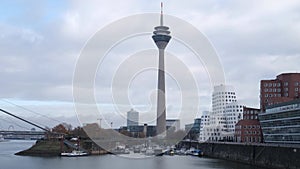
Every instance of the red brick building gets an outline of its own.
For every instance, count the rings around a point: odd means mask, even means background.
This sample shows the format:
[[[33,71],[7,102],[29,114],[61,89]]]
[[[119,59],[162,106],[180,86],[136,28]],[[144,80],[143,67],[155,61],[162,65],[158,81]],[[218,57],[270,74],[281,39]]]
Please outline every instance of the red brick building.
[[[259,109],[244,107],[243,110],[243,120],[240,120],[235,126],[235,140],[236,142],[253,143],[259,143],[263,142],[263,136],[262,131],[259,120],[258,119],[258,114],[260,111],[260,109]]]
[[[261,80],[260,85],[260,107],[263,112],[265,112],[266,106],[272,105],[276,104],[293,100],[299,98],[300,94],[300,73],[284,73],[277,76],[276,79],[266,80]]]

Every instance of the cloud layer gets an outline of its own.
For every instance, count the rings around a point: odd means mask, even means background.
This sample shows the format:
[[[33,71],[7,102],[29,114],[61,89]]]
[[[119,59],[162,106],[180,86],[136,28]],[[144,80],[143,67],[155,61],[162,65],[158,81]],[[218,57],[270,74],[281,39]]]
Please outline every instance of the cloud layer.
[[[76,62],[82,48],[88,39],[97,31],[112,22],[123,17],[139,13],[159,13],[159,1],[144,2],[135,0],[125,1],[116,0],[110,1],[91,1],[85,2],[79,1],[54,1],[46,3],[33,1],[19,2],[7,2],[0,6],[2,13],[0,20],[0,67],[1,98],[16,102],[50,116],[76,117],[74,106],[66,106],[72,103],[72,80]],[[177,0],[173,1],[165,1],[165,13],[185,20],[203,32],[215,47],[224,68],[227,83],[233,85],[237,89],[238,98],[242,103],[252,106],[259,107],[259,80],[272,78],[283,72],[299,72],[300,48],[299,49],[300,36],[300,2],[295,0],[281,1],[272,1],[268,0],[243,2],[234,0],[224,2],[216,1],[195,1],[185,2]],[[186,56],[181,57],[198,78],[198,84],[202,83],[203,67]],[[202,107],[200,111],[210,108],[211,88],[203,88],[203,91],[199,93]],[[108,64],[108,73],[114,71],[109,69],[109,64],[113,66],[118,63],[111,60]],[[23,116],[30,116],[27,112],[19,109],[18,113]],[[2,101],[1,104],[9,109],[15,110]],[[47,103],[37,105],[32,102],[41,101]],[[107,113],[114,111],[107,106]],[[107,91],[104,85],[98,89]],[[145,90],[153,89],[150,86],[145,86]],[[143,93],[135,93],[135,95],[142,97]],[[109,99],[101,98],[109,104]],[[123,120],[118,120],[116,124],[121,124]],[[60,105],[50,103],[54,102],[60,102]],[[71,120],[70,123],[79,124]],[[49,109],[56,112],[50,113]],[[175,97],[169,99],[174,101]]]

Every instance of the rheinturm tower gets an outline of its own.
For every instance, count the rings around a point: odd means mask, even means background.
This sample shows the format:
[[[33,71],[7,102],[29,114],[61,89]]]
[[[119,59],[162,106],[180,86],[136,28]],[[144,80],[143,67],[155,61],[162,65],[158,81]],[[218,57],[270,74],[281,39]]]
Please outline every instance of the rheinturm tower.
[[[154,34],[152,37],[159,50],[159,65],[158,76],[157,105],[157,127],[156,129],[157,135],[161,136],[165,136],[166,124],[166,107],[165,86],[165,80],[164,59],[164,51],[167,45],[171,38],[170,34],[169,27],[163,25],[163,5],[161,2],[161,4],[160,25],[155,27],[155,31],[152,33]]]

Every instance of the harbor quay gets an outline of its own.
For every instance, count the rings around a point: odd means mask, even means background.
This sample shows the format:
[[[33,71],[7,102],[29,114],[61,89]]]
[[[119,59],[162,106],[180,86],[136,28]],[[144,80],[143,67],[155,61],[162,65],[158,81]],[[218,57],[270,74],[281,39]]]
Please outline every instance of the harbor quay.
[[[296,144],[281,144],[251,143],[244,143],[222,142],[209,142],[203,143],[188,141],[181,141],[178,145],[178,147],[195,147],[202,150],[204,156],[207,157],[227,160],[236,162],[243,163],[259,167],[274,169],[296,169],[300,168],[300,146]]]

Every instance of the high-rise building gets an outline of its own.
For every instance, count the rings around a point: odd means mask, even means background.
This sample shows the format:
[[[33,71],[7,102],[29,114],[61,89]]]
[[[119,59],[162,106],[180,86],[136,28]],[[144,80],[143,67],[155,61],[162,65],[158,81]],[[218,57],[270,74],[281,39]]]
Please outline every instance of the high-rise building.
[[[157,101],[157,135],[159,135],[163,137],[165,136],[166,124],[166,110],[165,85],[165,81],[164,60],[164,51],[167,45],[171,38],[170,34],[169,27],[163,25],[163,7],[161,2],[161,5],[160,25],[155,27],[155,31],[152,33],[154,34],[152,37],[155,43],[159,50],[159,59],[158,80]]]
[[[237,99],[235,91],[233,87],[234,86],[223,85],[219,85],[214,87],[214,90],[212,96],[212,111],[210,115],[209,125],[204,127],[203,128],[203,133],[204,139],[206,139],[210,141],[214,141],[225,140],[227,139],[228,133],[226,127],[226,106],[231,103],[237,102]],[[238,113],[233,115],[237,118],[238,117]],[[203,136],[201,141],[205,141],[207,140],[203,140]],[[237,108],[232,108],[235,109]]]
[[[284,73],[277,76],[276,79],[265,80],[261,80],[260,85],[260,107],[262,112],[264,112],[267,106],[289,101],[296,99],[298,99],[300,95],[300,73]]]
[[[138,112],[133,109],[131,109],[131,110],[127,112],[127,126],[128,128],[132,126],[138,126],[139,124],[139,112]]]

